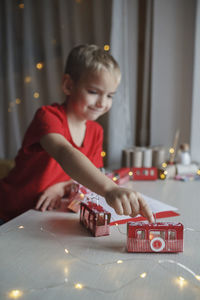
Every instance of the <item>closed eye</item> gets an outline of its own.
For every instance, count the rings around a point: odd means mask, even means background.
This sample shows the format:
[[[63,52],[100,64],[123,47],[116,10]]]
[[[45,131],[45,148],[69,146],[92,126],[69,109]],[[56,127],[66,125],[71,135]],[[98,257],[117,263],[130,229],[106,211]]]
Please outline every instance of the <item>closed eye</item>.
[[[94,90],[88,90],[88,93],[91,94],[96,94],[98,93]]]

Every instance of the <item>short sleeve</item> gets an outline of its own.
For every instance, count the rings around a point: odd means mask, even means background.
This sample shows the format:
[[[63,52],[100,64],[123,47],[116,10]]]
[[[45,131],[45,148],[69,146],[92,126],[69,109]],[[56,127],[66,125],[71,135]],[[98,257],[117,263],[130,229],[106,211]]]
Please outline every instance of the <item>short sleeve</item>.
[[[24,141],[23,142],[23,146],[28,147],[39,143],[41,138],[45,135],[51,133],[57,133],[63,135],[64,135],[63,117],[61,111],[60,111],[54,106],[43,106],[37,111],[32,122],[31,123],[25,135]]]

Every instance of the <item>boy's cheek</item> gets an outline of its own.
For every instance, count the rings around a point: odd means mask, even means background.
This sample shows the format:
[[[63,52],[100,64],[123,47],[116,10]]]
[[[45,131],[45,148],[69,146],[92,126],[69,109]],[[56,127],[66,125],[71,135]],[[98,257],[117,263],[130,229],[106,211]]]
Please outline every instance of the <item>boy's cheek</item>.
[[[112,105],[112,101],[108,107],[107,111],[105,112],[107,112],[111,109]]]

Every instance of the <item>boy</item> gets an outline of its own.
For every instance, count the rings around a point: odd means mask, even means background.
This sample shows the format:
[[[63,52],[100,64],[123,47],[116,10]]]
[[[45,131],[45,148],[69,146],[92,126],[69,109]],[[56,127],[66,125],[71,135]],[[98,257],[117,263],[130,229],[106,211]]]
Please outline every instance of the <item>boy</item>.
[[[63,79],[63,90],[66,96],[66,100],[62,105],[56,104],[45,106],[38,110],[25,135],[22,146],[16,158],[16,167],[10,172],[9,176],[0,182],[0,218],[6,221],[33,207],[43,211],[56,208],[61,198],[70,191],[73,179],[104,197],[109,205],[114,208],[117,213],[134,216],[140,213],[147,218],[150,222],[154,221],[152,213],[140,194],[128,189],[118,187],[115,183],[97,169],[103,166],[101,156],[103,136],[103,131],[101,127],[95,120],[108,111],[112,105],[112,98],[116,91],[120,81],[120,72],[118,64],[110,54],[94,45],[81,45],[73,49],[69,54]]]

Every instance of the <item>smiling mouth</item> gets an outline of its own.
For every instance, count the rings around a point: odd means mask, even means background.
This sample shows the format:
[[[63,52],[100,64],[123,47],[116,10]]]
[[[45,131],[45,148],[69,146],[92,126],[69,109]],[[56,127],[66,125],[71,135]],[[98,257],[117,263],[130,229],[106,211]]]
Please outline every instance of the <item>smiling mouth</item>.
[[[97,113],[102,113],[104,111],[101,110],[89,107],[89,109]]]

